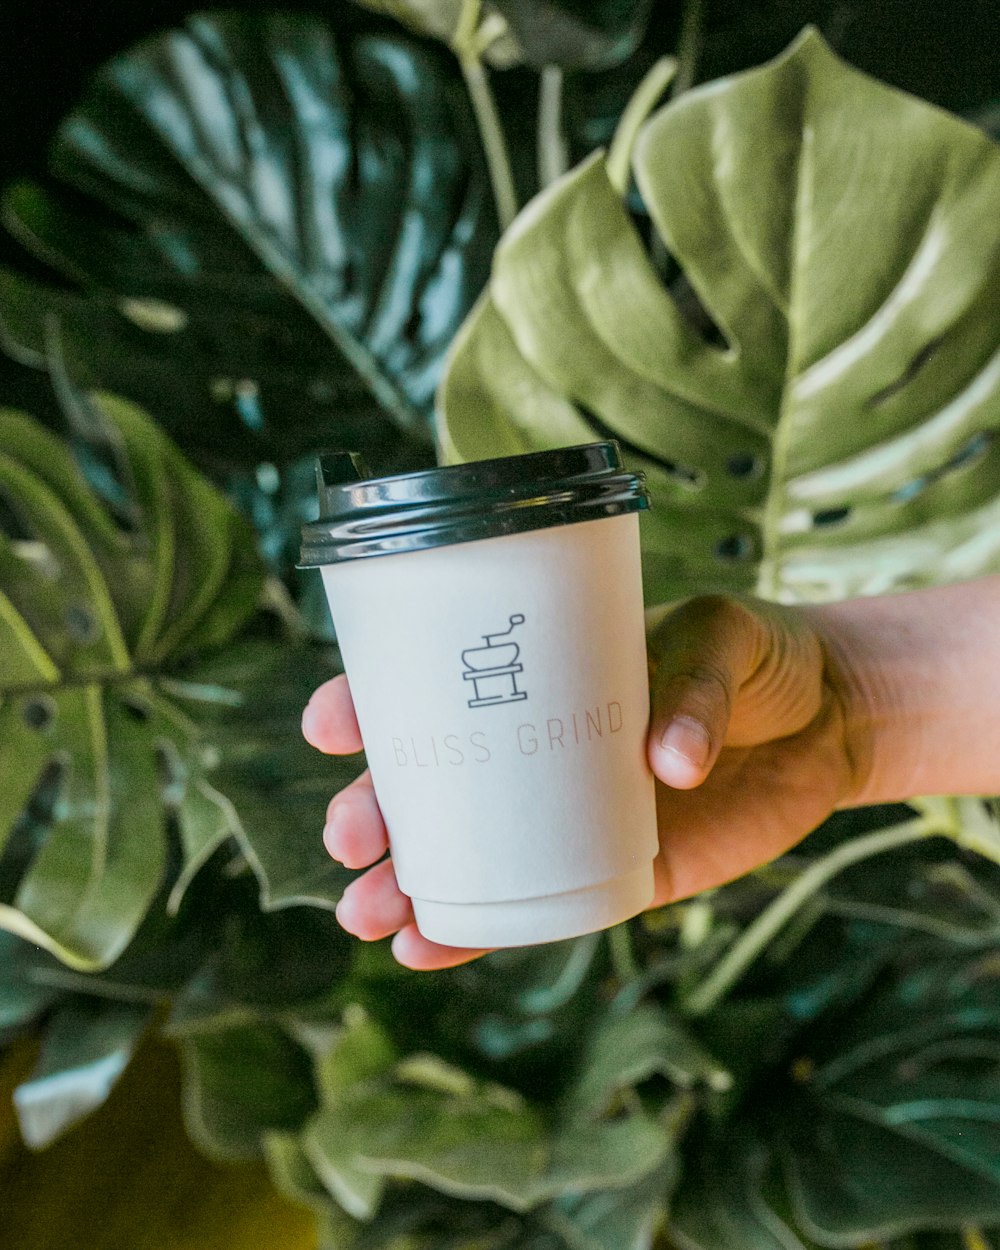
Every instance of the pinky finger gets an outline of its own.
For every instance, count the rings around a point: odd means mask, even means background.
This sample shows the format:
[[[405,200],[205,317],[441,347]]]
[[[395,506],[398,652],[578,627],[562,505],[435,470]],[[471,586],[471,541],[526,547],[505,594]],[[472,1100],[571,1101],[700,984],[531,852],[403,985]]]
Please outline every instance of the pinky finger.
[[[457,948],[436,943],[422,936],[414,923],[402,927],[392,941],[392,952],[397,961],[404,966],[417,971],[432,971],[454,967],[471,961],[489,952],[487,949]]]

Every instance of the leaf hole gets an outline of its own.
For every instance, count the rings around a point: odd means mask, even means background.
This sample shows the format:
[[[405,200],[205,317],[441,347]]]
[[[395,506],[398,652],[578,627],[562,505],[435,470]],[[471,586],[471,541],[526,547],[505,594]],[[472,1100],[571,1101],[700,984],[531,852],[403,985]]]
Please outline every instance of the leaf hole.
[[[418,306],[413,308],[402,330],[402,335],[406,342],[413,346],[418,346],[421,340],[421,330],[423,322],[422,312]]]
[[[24,874],[43,845],[55,818],[69,764],[61,758],[51,760],[45,765],[27,802],[16,818],[0,857],[0,900],[7,902],[13,899]]]
[[[731,345],[719,326],[713,319],[685,274],[681,272],[669,288],[678,311],[690,327],[709,345],[723,351],[731,351]]]
[[[151,718],[151,710],[145,702],[133,695],[122,699],[122,707],[130,719],[139,724],[147,724]]]
[[[841,524],[850,517],[852,510],[850,506],[842,506],[818,511],[813,514],[813,523],[815,527],[829,527]]]
[[[80,603],[70,604],[65,615],[66,624],[72,638],[78,643],[84,645],[92,644],[100,637],[101,631],[99,623],[94,613],[88,605]]]
[[[659,456],[627,440],[590,409],[578,404],[577,409],[580,415],[600,437],[617,441],[625,454],[641,458],[658,466],[679,485],[690,490],[702,490],[707,483],[707,474],[700,468]]]
[[[155,754],[157,778],[163,803],[169,809],[176,809],[183,800],[187,784],[188,774],[177,750],[172,744],[162,742],[157,746]]]
[[[135,502],[129,474],[121,462],[115,448],[109,443],[93,441],[87,437],[74,440],[73,453],[88,482],[104,503],[116,524],[126,533],[135,534],[139,532],[141,521]]]
[[[723,537],[716,542],[712,551],[717,560],[726,563],[734,563],[749,559],[754,553],[755,545],[753,537],[747,534],[738,533]]]
[[[726,470],[731,477],[738,480],[752,480],[760,478],[764,472],[765,464],[763,457],[752,453],[735,453],[726,460]]]
[[[986,454],[996,439],[996,431],[980,431],[975,434],[961,446],[945,465],[943,471],[948,472],[967,467],[979,460]]]
[[[940,337],[932,340],[916,353],[902,374],[897,379],[882,390],[874,394],[868,401],[868,408],[875,408],[893,397],[910,384],[938,352],[943,340]]]
[[[685,273],[669,251],[644,208],[630,207],[630,217],[644,248],[648,261],[670,294],[679,313],[692,330],[708,344],[721,350],[731,350],[731,344],[710,314]],[[637,190],[633,184],[631,194],[641,203]]]
[[[260,432],[265,427],[265,417],[260,398],[260,389],[258,383],[251,379],[240,379],[235,383],[233,393],[233,400],[238,416],[246,428],[256,433]]]
[[[905,484],[892,493],[891,500],[898,503],[907,503],[921,494],[931,482],[931,477],[924,475]]]
[[[26,530],[17,513],[2,491],[0,491],[0,531],[14,542],[30,542],[35,537]]]
[[[42,695],[31,698],[24,703],[21,711],[22,721],[28,728],[38,732],[43,732],[48,729],[54,724],[57,714],[57,704],[50,696]]]
[[[996,441],[997,431],[979,431],[963,443],[949,459],[939,468],[918,477],[898,488],[890,496],[891,501],[906,504],[921,494],[929,487],[950,473],[969,468],[985,456]]]

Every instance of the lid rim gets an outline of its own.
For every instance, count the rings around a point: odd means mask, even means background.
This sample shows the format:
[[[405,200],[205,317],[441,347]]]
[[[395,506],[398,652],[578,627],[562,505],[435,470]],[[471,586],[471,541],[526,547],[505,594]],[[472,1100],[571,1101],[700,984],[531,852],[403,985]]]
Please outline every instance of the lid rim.
[[[350,472],[350,460],[342,453],[335,458],[336,474],[323,472],[334,457],[321,458],[318,467],[321,518],[303,526],[299,569],[505,536],[644,510],[650,506],[644,474],[625,471],[617,442],[606,441],[438,468],[381,478],[366,478]]]

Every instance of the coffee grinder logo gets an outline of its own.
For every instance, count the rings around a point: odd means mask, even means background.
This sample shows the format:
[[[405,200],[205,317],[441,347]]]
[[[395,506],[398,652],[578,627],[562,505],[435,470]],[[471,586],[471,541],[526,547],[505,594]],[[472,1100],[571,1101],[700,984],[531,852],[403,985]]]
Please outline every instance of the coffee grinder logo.
[[[518,677],[523,671],[523,666],[519,661],[519,644],[511,639],[514,629],[526,621],[523,613],[509,616],[508,628],[503,631],[482,635],[485,645],[465,650],[461,654],[464,665],[463,679],[472,683],[473,697],[468,700],[468,708],[475,708],[526,700],[528,693],[518,688]]]

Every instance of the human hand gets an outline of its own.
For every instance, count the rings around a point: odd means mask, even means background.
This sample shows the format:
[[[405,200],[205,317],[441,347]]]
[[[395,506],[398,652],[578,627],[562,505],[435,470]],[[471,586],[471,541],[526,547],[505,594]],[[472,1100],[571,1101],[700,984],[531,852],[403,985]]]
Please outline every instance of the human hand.
[[[718,597],[706,597],[648,614],[652,708],[647,750],[656,777],[660,849],[656,860],[653,908],[716,886],[766,863],[794,845],[838,806],[850,803],[860,788],[859,771],[867,754],[863,733],[847,710],[851,695],[842,668],[833,662],[808,611]],[[323,837],[329,854],[350,868],[369,869],[349,885],[336,911],[343,928],[367,941],[395,934],[392,953],[405,966],[427,970],[459,965],[485,952],[442,946],[423,937],[416,928],[410,900],[399,890],[388,851],[388,836],[367,771],[331,800]],[[346,677],[340,676],[317,689],[303,715],[303,734],[312,745],[332,755],[358,752],[362,741]]]

